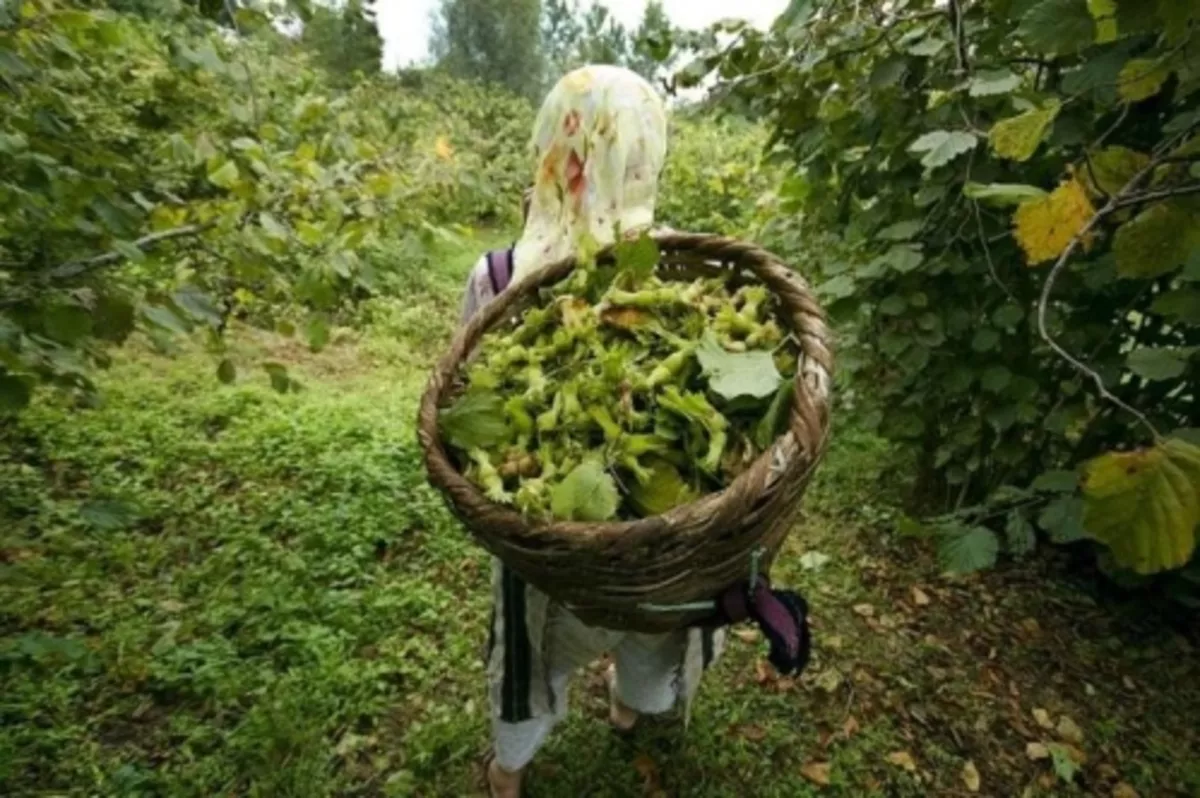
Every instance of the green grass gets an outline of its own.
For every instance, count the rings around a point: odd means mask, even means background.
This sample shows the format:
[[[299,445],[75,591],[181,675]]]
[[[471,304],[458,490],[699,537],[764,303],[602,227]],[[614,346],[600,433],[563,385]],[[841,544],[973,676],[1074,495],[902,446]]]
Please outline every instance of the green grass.
[[[232,347],[241,375],[232,387],[216,384],[210,356],[190,347],[173,360],[131,344],[102,379],[104,406],[79,410],[60,400],[42,402],[0,435],[0,793],[8,795],[458,796],[477,793],[488,728],[481,658],[487,613],[487,561],[425,483],[413,431],[415,408],[431,361],[454,325],[461,277],[476,253],[505,240],[498,235],[452,245],[414,280],[409,296],[369,306],[370,334],[339,333],[330,349],[314,356],[297,342],[240,330]],[[701,692],[689,729],[653,723],[627,742],[605,732],[603,685],[595,668],[575,680],[572,715],[536,762],[531,785],[534,796],[893,796],[966,795],[961,768],[970,759],[982,774],[983,795],[1107,795],[1124,779],[1146,796],[1199,795],[1200,694],[1194,649],[1147,618],[1134,627],[1068,586],[1054,560],[1014,566],[971,580],[942,580],[923,545],[887,534],[902,466],[879,440],[843,424],[774,577],[805,591],[813,607],[817,651],[808,674],[798,682],[777,679],[765,668],[762,642],[738,637]],[[1057,738],[1034,723],[1034,707],[1073,718],[1085,733],[1086,764],[1071,786],[1025,755],[1026,743]],[[277,395],[254,364],[268,357],[286,361],[305,389]],[[820,789],[801,773],[812,763],[830,763],[830,786]],[[887,761],[897,751],[913,756],[914,774]],[[822,566],[804,568],[802,554],[827,555]]]

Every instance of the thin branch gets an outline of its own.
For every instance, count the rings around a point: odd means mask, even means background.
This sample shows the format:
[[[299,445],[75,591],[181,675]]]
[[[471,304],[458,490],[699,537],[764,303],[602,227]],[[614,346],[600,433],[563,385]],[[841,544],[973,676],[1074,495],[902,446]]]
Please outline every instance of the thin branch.
[[[245,72],[250,93],[251,107],[256,127],[261,126],[262,120],[259,110],[259,106],[254,77],[244,53],[239,51],[239,59]],[[244,37],[236,18],[236,10],[233,4],[233,0],[224,0],[224,4],[232,25],[239,39],[239,46],[244,46]]]
[[[1200,193],[1200,183],[1194,183],[1156,191],[1149,191],[1132,195],[1118,202],[1113,210],[1117,210],[1144,203],[1197,193]]]
[[[949,0],[947,7],[954,36],[958,73],[962,75],[970,74],[970,66],[967,46],[965,38],[965,27],[961,0]]]
[[[1046,322],[1047,308],[1056,282],[1072,255],[1081,243],[1102,220],[1115,211],[1119,202],[1157,166],[1157,162],[1153,161],[1141,170],[1088,221],[1074,236],[1060,255],[1045,282],[1038,305],[1038,326],[1039,334],[1055,353],[1082,374],[1091,379],[1100,395],[1134,417],[1149,430],[1155,440],[1161,439],[1161,434],[1144,414],[1119,398],[1107,388],[1101,375],[1070,353],[1050,334]]]
[[[1004,282],[1000,278],[997,272],[991,255],[989,243],[985,231],[978,201],[972,199],[973,212],[976,220],[980,240],[982,244],[989,273],[996,284],[1008,297],[1013,302],[1019,304],[1017,298]]]
[[[1127,117],[1131,107],[1131,103],[1127,103],[1122,106],[1121,112],[1115,122],[1093,143],[1089,149],[1095,150],[1100,148],[1103,144],[1123,123]]]
[[[126,256],[119,252],[113,251],[84,260],[65,263],[46,271],[43,276],[44,280],[66,279],[74,277],[92,269],[118,262]],[[164,241],[198,235],[215,226],[214,222],[202,224],[194,224],[150,234],[132,242],[133,246],[143,251]]]

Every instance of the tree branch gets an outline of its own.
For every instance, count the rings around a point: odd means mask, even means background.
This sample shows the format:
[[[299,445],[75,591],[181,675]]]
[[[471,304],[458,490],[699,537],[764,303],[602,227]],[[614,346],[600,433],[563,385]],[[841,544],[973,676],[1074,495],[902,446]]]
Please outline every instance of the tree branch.
[[[1200,183],[1194,183],[1156,191],[1149,191],[1132,195],[1118,202],[1114,210],[1124,209],[1131,206],[1149,202],[1197,193],[1200,193]]]
[[[126,256],[116,250],[84,260],[65,263],[55,267],[43,273],[43,280],[69,279],[92,269],[118,262]],[[165,241],[198,235],[215,226],[213,222],[202,224],[194,224],[150,234],[131,242],[136,247],[145,250]]]
[[[1120,202],[1158,166],[1157,160],[1153,160],[1141,170],[1095,214],[1073,237],[1061,254],[1047,277],[1038,304],[1038,329],[1040,336],[1057,355],[1081,373],[1092,380],[1100,396],[1135,417],[1151,434],[1156,441],[1162,436],[1145,414],[1125,402],[1108,390],[1101,375],[1070,353],[1050,334],[1046,322],[1047,309],[1055,283],[1078,246],[1104,218],[1116,211]]]

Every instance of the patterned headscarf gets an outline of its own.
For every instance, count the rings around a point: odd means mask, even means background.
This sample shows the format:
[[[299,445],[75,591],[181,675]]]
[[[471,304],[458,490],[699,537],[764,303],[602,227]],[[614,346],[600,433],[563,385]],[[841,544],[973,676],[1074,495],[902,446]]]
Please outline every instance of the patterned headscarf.
[[[533,144],[537,165],[529,217],[514,253],[515,279],[520,279],[577,252],[582,243],[591,239],[600,245],[612,244],[617,227],[624,233],[653,224],[659,177],[666,157],[667,121],[664,103],[647,81],[629,70],[611,66],[587,66],[571,72],[559,81],[546,99],[535,124]]]

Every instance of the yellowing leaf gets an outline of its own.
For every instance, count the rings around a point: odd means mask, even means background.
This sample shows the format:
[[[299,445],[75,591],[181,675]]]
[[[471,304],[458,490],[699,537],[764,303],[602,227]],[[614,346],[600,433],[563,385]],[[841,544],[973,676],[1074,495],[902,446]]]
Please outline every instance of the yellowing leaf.
[[[1090,154],[1088,163],[1077,172],[1088,178],[1089,187],[1096,193],[1104,195],[1114,195],[1124,188],[1149,162],[1149,155],[1119,146],[1111,146]]]
[[[969,792],[975,793],[979,792],[981,785],[981,778],[978,770],[973,761],[967,761],[964,766],[962,772],[962,777],[964,784]]]
[[[1158,93],[1171,72],[1164,64],[1152,59],[1130,59],[1121,70],[1118,77],[1117,86],[1119,97],[1127,102],[1137,102],[1153,96]]]
[[[239,177],[239,171],[236,164],[232,161],[224,161],[220,167],[209,172],[208,178],[210,182],[219,187],[229,189],[236,185]]]
[[[434,147],[435,154],[440,160],[447,161],[451,161],[454,156],[454,150],[447,136],[443,135],[437,138]]]
[[[1051,101],[1043,108],[1028,111],[1015,117],[1008,118],[994,124],[989,134],[989,139],[994,153],[999,157],[1020,162],[1026,161],[1033,155],[1047,131],[1058,115],[1061,106],[1058,101]]]
[[[692,501],[696,496],[695,492],[685,483],[677,468],[668,461],[657,458],[647,466],[650,473],[649,479],[643,483],[635,480],[629,485],[629,496],[632,503],[642,515],[647,517],[664,513],[673,508]]]
[[[892,753],[887,756],[887,761],[891,764],[904,770],[910,772],[916,772],[917,766],[915,761],[910,753],[906,751],[898,751]]]
[[[1082,185],[1074,179],[1065,182],[1044,198],[1023,203],[1015,213],[1014,218],[1016,239],[1026,254],[1027,263],[1031,266],[1056,259],[1095,215],[1095,209]],[[1092,237],[1089,233],[1083,240],[1084,248],[1090,248]]]
[[[1113,247],[1116,258],[1118,274],[1123,277],[1154,278],[1170,272],[1187,261],[1195,235],[1192,215],[1181,207],[1172,204],[1160,203],[1150,207],[1120,227],[1114,236]]]
[[[802,766],[801,773],[807,780],[819,786],[829,786],[831,773],[831,764],[827,762],[814,762]]]
[[[1087,0],[1088,9],[1096,24],[1096,43],[1103,44],[1116,40],[1118,32],[1116,0]]]
[[[1109,547],[1118,564],[1142,574],[1149,574],[1182,566],[1188,562],[1196,546],[1196,527],[1200,519],[1200,448],[1178,439],[1170,439],[1151,448],[1127,453],[1107,453],[1087,463],[1084,488],[1086,503],[1084,525],[1091,536]]]

